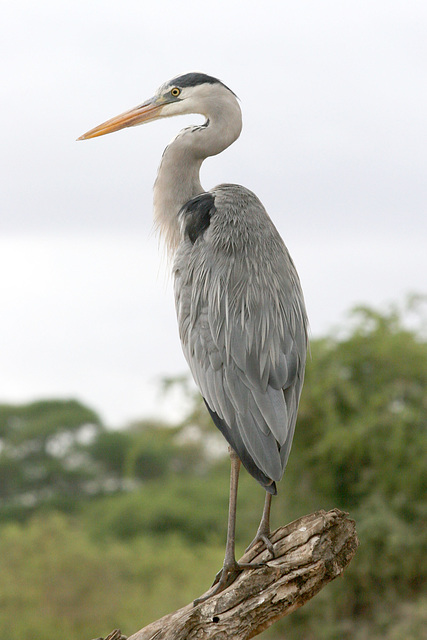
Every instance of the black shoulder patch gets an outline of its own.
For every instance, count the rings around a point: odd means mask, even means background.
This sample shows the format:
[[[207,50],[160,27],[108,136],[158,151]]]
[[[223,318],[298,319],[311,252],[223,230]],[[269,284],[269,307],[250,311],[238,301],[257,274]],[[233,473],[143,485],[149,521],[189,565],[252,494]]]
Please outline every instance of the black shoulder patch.
[[[203,193],[188,201],[182,208],[179,214],[184,217],[184,223],[185,233],[193,244],[205,231],[209,227],[212,215],[214,215],[216,211],[214,200],[214,196],[210,193]]]

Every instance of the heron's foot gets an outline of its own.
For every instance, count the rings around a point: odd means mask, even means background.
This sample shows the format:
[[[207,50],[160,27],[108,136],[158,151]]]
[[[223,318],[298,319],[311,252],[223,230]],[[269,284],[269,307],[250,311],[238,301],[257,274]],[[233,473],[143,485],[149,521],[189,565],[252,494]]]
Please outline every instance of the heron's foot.
[[[225,563],[222,569],[216,575],[211,588],[215,587],[213,591],[209,591],[206,595],[194,600],[193,605],[195,606],[220,593],[233,583],[241,572],[246,569],[256,569],[264,566],[264,563],[238,563],[235,560],[231,563]]]
[[[270,529],[263,530],[265,529],[259,529],[256,535],[245,551],[245,553],[247,552],[260,542],[264,544],[271,556],[271,560],[275,558],[275,554],[274,547],[270,539]]]

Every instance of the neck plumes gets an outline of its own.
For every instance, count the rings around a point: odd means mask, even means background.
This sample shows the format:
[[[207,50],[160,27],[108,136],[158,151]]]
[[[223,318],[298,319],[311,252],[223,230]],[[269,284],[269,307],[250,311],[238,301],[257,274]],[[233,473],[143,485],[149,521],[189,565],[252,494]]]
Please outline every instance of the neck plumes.
[[[154,188],[154,214],[155,224],[165,242],[169,254],[173,254],[181,239],[181,234],[178,219],[178,214],[183,205],[196,195],[204,192],[200,182],[199,172],[204,158],[218,154],[232,144],[239,136],[242,124],[240,107],[234,95],[227,91],[227,95],[198,108],[189,108],[189,113],[203,113],[207,119],[204,125],[192,127],[182,130],[165,150],[162,158]]]

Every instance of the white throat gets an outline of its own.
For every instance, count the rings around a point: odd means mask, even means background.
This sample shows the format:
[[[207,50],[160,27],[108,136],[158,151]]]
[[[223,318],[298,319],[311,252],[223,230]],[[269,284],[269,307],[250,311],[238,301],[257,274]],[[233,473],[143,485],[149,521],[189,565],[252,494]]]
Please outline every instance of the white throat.
[[[216,96],[212,90],[205,95],[201,91],[196,100],[188,99],[188,107],[183,100],[184,107],[181,112],[198,113],[205,115],[207,119],[204,125],[183,129],[165,150],[159,168],[154,187],[154,216],[155,224],[165,242],[169,254],[173,254],[181,239],[178,214],[183,205],[195,196],[203,192],[199,176],[201,164],[205,158],[220,153],[234,142],[240,134],[242,126],[241,110],[235,96],[220,84]],[[176,113],[171,110],[170,116]]]

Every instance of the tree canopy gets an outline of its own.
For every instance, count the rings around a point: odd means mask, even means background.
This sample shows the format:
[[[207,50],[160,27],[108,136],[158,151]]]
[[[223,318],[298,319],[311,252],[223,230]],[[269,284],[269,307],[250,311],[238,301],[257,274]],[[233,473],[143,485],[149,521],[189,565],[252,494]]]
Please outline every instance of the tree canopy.
[[[143,420],[113,431],[104,426],[96,412],[75,400],[45,400],[24,405],[0,405],[0,603],[0,631],[12,640],[28,635],[50,640],[61,634],[71,640],[97,636],[117,626],[129,632],[198,596],[222,563],[228,496],[228,462],[222,437],[211,423],[199,395],[184,385],[193,405],[183,422],[174,426]],[[328,336],[313,339],[292,453],[272,511],[273,527],[313,510],[337,507],[349,512],[356,521],[361,546],[343,580],[328,585],[313,601],[266,633],[267,638],[318,639],[321,626],[324,639],[421,640],[427,623],[426,579],[427,575],[427,347],[423,301],[415,298],[403,309],[376,310],[364,307],[354,310],[346,323]],[[238,507],[237,544],[241,551],[253,537],[262,510],[263,492],[249,475],[242,473]]]

